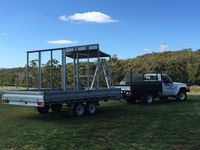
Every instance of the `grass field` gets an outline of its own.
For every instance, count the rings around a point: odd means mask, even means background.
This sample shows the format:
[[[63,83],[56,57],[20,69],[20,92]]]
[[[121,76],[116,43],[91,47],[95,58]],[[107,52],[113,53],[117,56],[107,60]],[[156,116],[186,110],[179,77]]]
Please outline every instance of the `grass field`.
[[[182,150],[191,149],[200,149],[200,94],[195,94],[189,95],[189,100],[185,102],[177,102],[173,100],[166,102],[157,102],[153,105],[148,105],[140,104],[130,105],[120,101],[112,101],[105,103],[103,103],[96,114],[92,116],[76,117],[68,115],[67,110],[57,113],[50,112],[49,114],[44,115],[40,115],[31,108],[27,107],[21,107],[4,105],[0,105],[0,149],[51,149],[73,149],[101,149],[99,150],[108,149],[136,149],[140,150],[149,149],[160,149],[158,150],[167,149],[178,149]]]

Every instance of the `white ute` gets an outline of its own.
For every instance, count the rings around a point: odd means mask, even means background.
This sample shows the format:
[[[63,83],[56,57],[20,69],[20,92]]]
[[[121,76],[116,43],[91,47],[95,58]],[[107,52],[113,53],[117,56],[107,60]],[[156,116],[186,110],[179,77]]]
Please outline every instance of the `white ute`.
[[[187,93],[185,93],[189,91],[189,90],[188,86],[185,83],[173,82],[171,78],[166,74],[146,74],[144,75],[145,79],[149,80],[153,80],[162,81],[162,92],[160,96],[160,99],[167,99],[169,97],[174,97],[178,100],[183,101],[187,99]]]
[[[115,87],[121,88],[122,93],[123,97],[127,100],[128,103],[133,103],[137,100],[139,100],[149,104],[153,103],[155,98],[159,98],[161,100],[167,100],[169,96],[175,98],[180,101],[185,101],[187,98],[187,93],[189,89],[186,84],[182,83],[174,82],[171,79],[167,74],[157,73],[145,74],[131,73],[127,73],[125,77],[125,80],[120,85]]]

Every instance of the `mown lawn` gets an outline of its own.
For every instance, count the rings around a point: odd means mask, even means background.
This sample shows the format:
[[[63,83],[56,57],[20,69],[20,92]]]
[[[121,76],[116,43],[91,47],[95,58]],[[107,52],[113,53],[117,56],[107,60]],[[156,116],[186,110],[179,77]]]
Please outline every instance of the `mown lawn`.
[[[0,149],[51,149],[66,149],[101,149],[99,150],[108,149],[136,149],[140,150],[147,149],[147,150],[154,149],[178,149],[182,150],[191,149],[200,149],[200,94],[190,94],[188,101],[180,103],[173,100],[166,102],[157,102],[153,105],[147,105],[141,104],[129,105],[122,101],[112,101],[102,104],[96,115],[80,117],[69,116],[66,109],[59,113],[55,113],[51,112],[45,115],[40,115],[31,108],[27,107],[21,107],[4,105],[0,105]]]

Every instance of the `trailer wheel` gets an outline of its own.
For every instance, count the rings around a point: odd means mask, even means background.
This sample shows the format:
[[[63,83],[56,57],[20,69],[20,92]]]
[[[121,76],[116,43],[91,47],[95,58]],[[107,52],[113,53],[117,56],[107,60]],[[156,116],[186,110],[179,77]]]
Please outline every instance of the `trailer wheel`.
[[[41,114],[49,113],[48,112],[49,110],[49,106],[47,105],[48,106],[41,107],[37,107],[37,111]]]
[[[54,112],[58,112],[61,111],[62,107],[62,104],[52,104],[51,106],[51,110]]]
[[[176,99],[179,101],[185,101],[187,99],[187,95],[186,92],[180,91],[178,94]]]
[[[97,108],[96,105],[96,103],[94,102],[88,102],[86,105],[87,114],[91,114],[91,115],[95,113]]]
[[[75,105],[73,111],[73,113],[77,116],[82,116],[85,112],[85,107],[83,103],[78,103],[76,104]]]
[[[150,94],[149,94],[145,96],[145,103],[150,104],[152,104],[154,101],[154,96]]]

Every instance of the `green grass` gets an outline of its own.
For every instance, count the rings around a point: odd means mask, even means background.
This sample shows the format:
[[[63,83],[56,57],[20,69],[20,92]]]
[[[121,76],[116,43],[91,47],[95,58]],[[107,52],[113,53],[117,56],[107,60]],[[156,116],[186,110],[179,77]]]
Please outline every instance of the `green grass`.
[[[0,90],[20,90],[27,89],[25,87],[21,87],[11,86],[0,86]]]
[[[27,107],[21,107],[5,105],[0,105],[0,149],[48,149],[52,150],[57,149],[61,150],[62,149],[101,149],[99,150],[108,149],[135,149],[141,150],[148,149],[146,150],[178,149],[182,150],[191,149],[200,149],[200,94],[196,93],[189,96],[189,100],[185,102],[177,102],[173,100],[166,102],[157,102],[153,105],[147,105],[141,104],[129,105],[122,101],[110,101],[101,105],[96,115],[79,117],[69,116],[67,110],[57,113],[51,112],[45,115],[40,115],[31,108]]]

